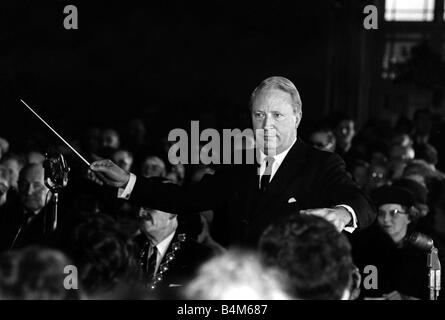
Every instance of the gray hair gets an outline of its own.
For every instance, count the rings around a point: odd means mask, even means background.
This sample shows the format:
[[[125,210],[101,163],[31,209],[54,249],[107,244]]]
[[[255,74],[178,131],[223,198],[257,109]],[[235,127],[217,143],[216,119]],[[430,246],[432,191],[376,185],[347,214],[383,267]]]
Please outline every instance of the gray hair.
[[[302,109],[302,104],[299,93],[297,89],[293,83],[289,79],[279,76],[274,76],[268,78],[264,80],[256,87],[252,93],[250,101],[250,108],[252,108],[253,102],[256,97],[264,90],[271,89],[277,89],[286,92],[290,94],[292,99],[292,105],[295,113],[301,113]]]
[[[210,300],[225,300],[229,299],[236,300],[240,299],[255,300],[283,300],[292,298],[287,292],[287,286],[288,281],[287,276],[277,269],[266,267],[257,253],[238,249],[232,249],[222,254],[214,257],[203,264],[198,271],[197,275],[187,285],[184,292],[187,299]]]

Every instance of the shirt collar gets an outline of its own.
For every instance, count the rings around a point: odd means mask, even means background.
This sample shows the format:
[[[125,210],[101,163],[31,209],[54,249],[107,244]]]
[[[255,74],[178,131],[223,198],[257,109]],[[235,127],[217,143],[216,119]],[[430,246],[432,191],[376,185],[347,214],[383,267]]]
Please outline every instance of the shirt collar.
[[[165,254],[175,234],[175,231],[172,232],[172,233],[163,240],[156,245],[156,247],[161,257],[164,257]]]
[[[275,161],[273,163],[279,166],[282,162],[286,156],[297,140],[297,138],[295,138],[295,139],[291,145],[286,149],[273,157]],[[263,164],[265,160],[266,156],[267,157],[261,149],[260,152],[260,164]]]

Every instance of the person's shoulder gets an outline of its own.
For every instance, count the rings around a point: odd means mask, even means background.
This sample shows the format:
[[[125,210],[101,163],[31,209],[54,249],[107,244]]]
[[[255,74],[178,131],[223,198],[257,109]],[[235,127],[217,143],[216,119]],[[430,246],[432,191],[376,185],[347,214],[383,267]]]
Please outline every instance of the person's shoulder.
[[[213,250],[207,246],[196,241],[197,240],[191,239],[187,239],[183,244],[183,251],[186,252],[191,255],[205,259],[210,258],[213,254]]]
[[[333,166],[331,165],[340,166],[345,166],[345,163],[341,156],[334,152],[331,152],[320,150],[308,145],[306,145],[307,160],[309,163],[316,164],[321,164],[324,166],[328,165]]]
[[[214,179],[226,181],[232,183],[239,180],[244,178],[252,172],[256,172],[258,167],[256,163],[244,162],[243,163],[223,164],[219,165],[215,167],[215,173],[207,176],[211,176],[210,179]]]
[[[200,266],[203,263],[213,257],[214,253],[210,248],[204,245],[199,243],[193,239],[187,239],[185,242],[181,243],[181,248],[178,252],[177,257],[177,262],[179,267],[194,270]]]
[[[385,239],[383,232],[382,232],[378,226],[377,221],[370,226],[366,228],[347,235],[349,240],[350,240],[351,244],[359,244],[363,246],[375,246],[376,242],[377,241],[381,241]]]

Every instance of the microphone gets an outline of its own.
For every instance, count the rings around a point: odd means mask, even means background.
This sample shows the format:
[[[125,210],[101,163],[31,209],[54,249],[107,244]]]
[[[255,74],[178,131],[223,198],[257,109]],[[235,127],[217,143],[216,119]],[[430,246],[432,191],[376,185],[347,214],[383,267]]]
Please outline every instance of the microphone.
[[[409,244],[424,251],[429,251],[427,258],[427,264],[429,271],[429,279],[428,286],[430,293],[430,300],[437,300],[439,293],[441,289],[441,266],[438,253],[438,249],[434,247],[434,242],[432,238],[422,233],[416,232],[410,235],[407,240]]]
[[[432,238],[427,235],[418,232],[414,232],[409,236],[407,240],[409,244],[424,251],[430,251],[434,246],[434,242]]]

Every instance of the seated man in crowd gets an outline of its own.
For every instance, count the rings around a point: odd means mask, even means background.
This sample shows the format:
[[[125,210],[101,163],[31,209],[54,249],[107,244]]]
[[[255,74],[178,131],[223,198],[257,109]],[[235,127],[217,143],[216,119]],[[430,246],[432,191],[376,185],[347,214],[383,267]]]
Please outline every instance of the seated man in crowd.
[[[321,126],[312,131],[309,138],[310,143],[316,148],[320,150],[331,152],[335,152],[336,148],[336,139],[334,134],[330,128],[326,126]]]
[[[376,266],[378,273],[378,279],[377,288],[370,289],[364,291],[364,296],[372,298],[387,298],[396,294],[401,299],[415,297],[413,298],[428,299],[428,280],[427,253],[412,245],[408,239],[411,233],[416,230],[415,222],[425,213],[416,207],[415,196],[402,184],[380,187],[371,195],[378,208],[378,215],[377,222],[368,229],[352,238],[354,262],[361,268],[370,265]]]
[[[369,173],[370,167],[369,163],[365,161],[360,159],[356,159],[350,166],[350,170],[352,178],[362,190],[365,189],[369,181],[370,176]]]
[[[119,149],[114,152],[112,156],[113,161],[120,167],[124,170],[129,171],[130,171],[133,164],[134,159],[132,153],[127,150],[123,149]]]
[[[14,190],[18,190],[18,182],[19,174],[26,162],[26,160],[21,156],[13,154],[8,154],[8,155],[2,158],[1,163],[3,165],[8,169],[9,173],[9,181],[10,187]]]
[[[164,161],[160,158],[156,156],[147,156],[143,161],[141,167],[141,175],[145,177],[165,177],[166,175],[166,167]]]
[[[146,208],[141,208],[138,216],[140,233],[135,239],[139,246],[139,261],[147,286],[153,289],[159,289],[160,294],[170,294],[169,288],[182,286],[194,273],[199,265],[212,256],[211,249],[196,242],[192,237],[184,228],[184,223],[178,220],[178,215],[162,211]]]
[[[436,180],[438,181],[445,180],[445,174],[444,174],[428,164],[425,160],[419,160],[415,159],[408,162],[403,172],[403,178],[410,179],[416,181],[424,186],[428,188],[432,182]]]
[[[267,266],[280,268],[289,277],[287,290],[290,295],[300,299],[317,300],[341,300],[355,299],[358,295],[360,276],[352,261],[351,248],[348,240],[344,234],[338,232],[334,226],[322,218],[306,214],[290,216],[269,226],[262,235],[259,246],[261,256]]]
[[[39,243],[44,240],[46,223],[51,223],[46,221],[47,215],[47,204],[51,197],[50,191],[46,186],[44,182],[44,169],[42,164],[29,164],[24,167],[20,173],[18,185],[19,185],[19,201],[12,203],[8,207],[2,218],[3,222],[0,226],[0,251],[15,248],[23,247],[27,245]]]

